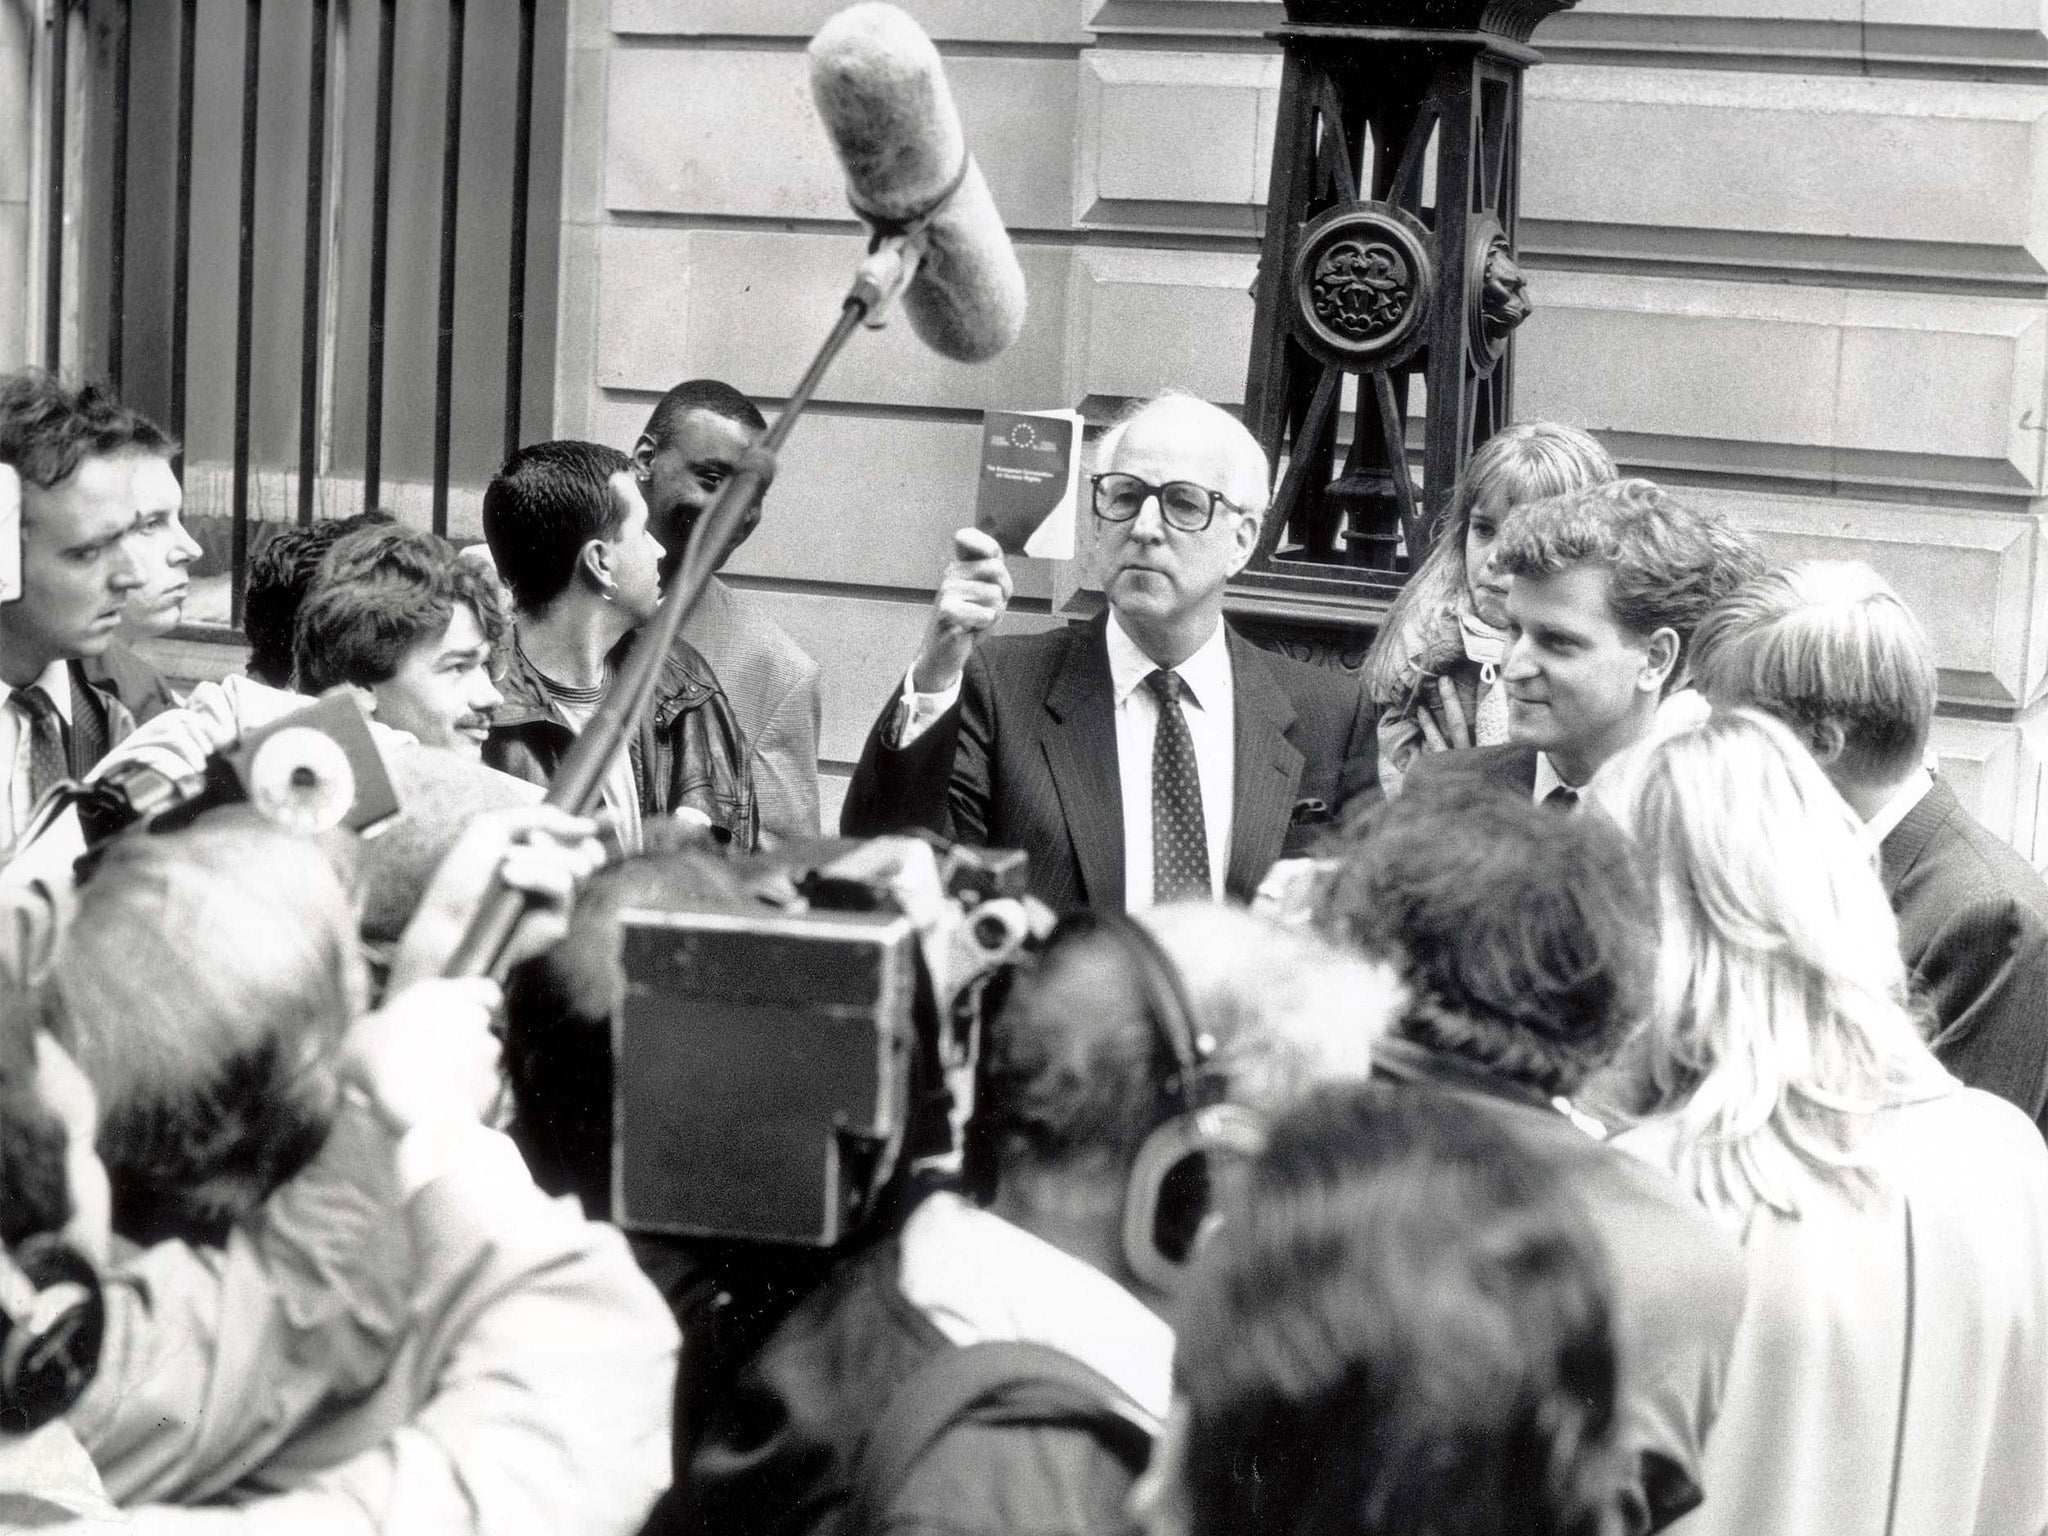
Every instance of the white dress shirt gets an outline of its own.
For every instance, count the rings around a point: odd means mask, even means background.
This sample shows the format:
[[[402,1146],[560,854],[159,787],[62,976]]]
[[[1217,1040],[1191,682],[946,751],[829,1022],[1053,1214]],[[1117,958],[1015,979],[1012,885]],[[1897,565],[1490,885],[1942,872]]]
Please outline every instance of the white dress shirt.
[[[1571,788],[1576,794],[1583,787],[1567,785],[1545,752],[1539,750],[1536,757],[1533,792],[1534,803],[1540,806],[1545,803],[1551,793],[1560,788]]]
[[[34,804],[30,774],[31,740],[24,715],[9,704],[15,689],[0,681],[0,764],[6,767],[5,805],[0,807],[0,856],[10,849],[26,825]],[[66,660],[53,661],[36,682],[51,700],[68,730],[71,723],[72,703],[70,676]]]
[[[1933,776],[1924,768],[1919,768],[1903,781],[1887,802],[1874,813],[1865,825],[1865,832],[1871,847],[1879,847],[1886,838],[1933,788]]]
[[[1158,698],[1143,682],[1158,667],[1125,632],[1113,610],[1105,627],[1114,707],[1125,860],[1125,906],[1133,911],[1153,905],[1152,761],[1159,710]],[[1180,703],[1191,738],[1201,790],[1212,896],[1223,898],[1231,843],[1235,772],[1234,685],[1225,628],[1220,619],[1212,636],[1176,669],[1185,686]],[[917,693],[907,672],[888,744],[899,749],[910,745],[960,700],[961,682],[937,693]]]
[[[1134,911],[1153,904],[1152,765],[1160,702],[1144,680],[1159,667],[1129,638],[1112,610],[1106,632],[1114,702],[1125,852],[1125,906]],[[1212,896],[1222,899],[1228,865],[1234,790],[1234,686],[1224,627],[1220,620],[1210,638],[1176,669],[1185,686],[1181,699],[1182,714],[1188,726],[1200,782]]]

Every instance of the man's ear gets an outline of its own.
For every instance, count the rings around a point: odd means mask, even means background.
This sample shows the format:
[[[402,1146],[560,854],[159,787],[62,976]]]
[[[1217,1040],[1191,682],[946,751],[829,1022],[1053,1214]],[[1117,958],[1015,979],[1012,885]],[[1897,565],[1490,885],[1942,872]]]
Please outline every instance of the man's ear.
[[[658,446],[648,433],[643,432],[635,443],[630,456],[636,471],[640,477],[645,478],[651,474],[651,462]]]
[[[1678,665],[1682,644],[1676,631],[1666,625],[1654,631],[1649,637],[1643,666],[1637,685],[1640,690],[1661,696]]]
[[[1803,730],[1795,728],[1795,732],[1801,736],[1811,755],[1824,770],[1833,770],[1846,748],[1846,733],[1842,723],[1833,719],[1823,719]]]
[[[1263,523],[1263,515],[1246,514],[1238,518],[1234,532],[1234,547],[1232,571],[1233,576],[1242,571],[1252,556],[1258,544]]]
[[[372,689],[362,685],[348,684],[349,689],[361,706],[366,714],[372,716],[376,714],[378,701],[375,693]]]
[[[608,599],[616,586],[614,567],[615,552],[611,544],[601,539],[594,538],[586,542],[578,552],[576,569],[578,574],[587,578],[599,593]]]

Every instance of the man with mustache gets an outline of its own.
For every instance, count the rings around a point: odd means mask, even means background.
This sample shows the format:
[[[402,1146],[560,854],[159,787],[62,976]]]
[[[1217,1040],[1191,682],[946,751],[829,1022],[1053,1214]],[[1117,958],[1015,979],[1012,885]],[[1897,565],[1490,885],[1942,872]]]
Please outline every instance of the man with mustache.
[[[0,849],[10,848],[27,824],[36,801],[56,782],[82,775],[135,726],[133,713],[117,696],[93,683],[79,663],[104,653],[117,634],[128,598],[145,582],[140,549],[142,523],[135,497],[132,416],[95,385],[72,389],[41,373],[21,373],[0,380],[0,465],[12,470],[20,485],[20,598],[0,605]]]
[[[1107,613],[1086,626],[986,640],[1013,592],[1010,574],[995,540],[975,529],[960,529],[923,643],[907,677],[872,729],[842,812],[841,831],[858,836],[916,826],[965,842],[1027,851],[1033,892],[1052,907],[1140,908],[1174,899],[1249,898],[1276,859],[1302,852],[1352,798],[1376,788],[1375,712],[1355,677],[1258,650],[1223,623],[1224,586],[1252,557],[1269,498],[1269,469],[1256,439],[1229,413],[1187,395],[1168,395],[1144,405],[1104,435],[1091,490]]]
[[[342,682],[357,687],[377,721],[415,736],[421,743],[480,760],[493,709],[503,701],[493,675],[493,654],[506,636],[507,623],[495,582],[485,569],[459,558],[452,544],[395,522],[365,528],[342,539],[329,552],[297,618],[294,639],[295,673],[300,691],[315,694]]]

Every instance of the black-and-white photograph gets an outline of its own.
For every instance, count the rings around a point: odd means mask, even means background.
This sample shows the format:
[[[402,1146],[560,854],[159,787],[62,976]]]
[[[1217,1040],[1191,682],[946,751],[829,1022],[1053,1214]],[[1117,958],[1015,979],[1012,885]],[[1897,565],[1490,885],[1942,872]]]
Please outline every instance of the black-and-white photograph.
[[[0,1536],[2048,1536],[2048,9],[2025,0],[0,0]]]

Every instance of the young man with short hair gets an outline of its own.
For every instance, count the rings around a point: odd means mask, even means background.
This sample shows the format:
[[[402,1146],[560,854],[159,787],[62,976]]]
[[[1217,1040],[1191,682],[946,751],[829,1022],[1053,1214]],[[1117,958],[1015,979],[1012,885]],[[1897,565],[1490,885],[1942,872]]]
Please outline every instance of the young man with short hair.
[[[204,553],[182,524],[183,490],[171,463],[177,444],[152,421],[127,406],[113,407],[128,423],[133,496],[140,522],[134,545],[144,582],[128,599],[117,639],[99,656],[82,661],[88,680],[118,697],[141,723],[181,704],[181,699],[161,673],[135,650],[136,643],[167,634],[181,622],[190,588],[190,568]]]
[[[747,738],[763,830],[783,836],[814,837],[819,833],[818,742],[821,710],[819,665],[781,627],[758,599],[714,575],[682,628],[682,637],[702,655],[727,693]],[[718,380],[696,379],[678,384],[658,402],[633,450],[633,462],[648,508],[651,529],[666,551],[663,580],[671,580],[698,520],[766,427],[759,410],[735,388]],[[761,518],[759,501],[720,554],[721,567],[751,534]]]
[[[1511,643],[1501,669],[1509,700],[1509,743],[1436,754],[1414,767],[1418,779],[1474,774],[1556,807],[1571,807],[1602,763],[1653,733],[1660,706],[1684,678],[1692,632],[1715,603],[1762,568],[1753,540],[1718,515],[1688,506],[1648,480],[1628,478],[1527,505],[1510,516],[1491,557],[1493,570],[1511,579],[1505,601]]]
[[[494,579],[441,539],[398,524],[362,529],[335,543],[297,616],[294,640],[295,674],[301,691],[314,694],[343,683],[364,691],[368,710],[384,724],[410,733],[424,744],[480,759],[489,730],[491,711],[503,700],[493,680],[493,658],[508,630]]]
[[[552,441],[521,448],[506,461],[485,491],[482,523],[498,574],[515,598],[513,634],[501,684],[506,701],[496,714],[484,758],[492,766],[545,785],[614,686],[628,638],[660,608],[662,546],[652,533],[632,461],[615,449],[587,442]],[[623,849],[638,851],[643,816],[699,815],[742,848],[754,847],[759,824],[744,735],[709,665],[680,639],[663,662],[653,705],[628,738],[606,777],[603,800]]]
[[[82,775],[135,726],[134,714],[117,696],[88,679],[79,662],[102,655],[116,637],[127,601],[145,582],[138,545],[141,526],[134,495],[134,417],[96,385],[71,389],[43,374],[22,372],[0,381],[0,464],[12,467],[21,479],[21,597],[0,607],[0,850],[9,849],[24,829],[35,804],[52,785]]]
[[[343,519],[321,520],[302,527],[294,525],[277,529],[251,553],[245,578],[243,630],[250,652],[245,670],[250,679],[274,689],[288,689],[292,686],[294,637],[297,615],[328,552],[342,539],[364,527],[391,525],[395,520],[387,512],[373,511]]]
[[[1914,614],[1874,570],[1858,562],[1810,561],[1775,570],[1742,588],[1703,621],[1696,637],[1695,674],[1703,693],[1717,706],[1752,706],[1780,719],[1799,735],[1879,848],[1881,878],[1899,922],[1899,942],[1916,997],[1931,1017],[1931,1043],[1943,1063],[1964,1082],[2015,1102],[2048,1133],[2048,884],[2013,848],[1974,819],[1947,784],[1931,776],[1924,763],[1938,690],[1932,646]]]

